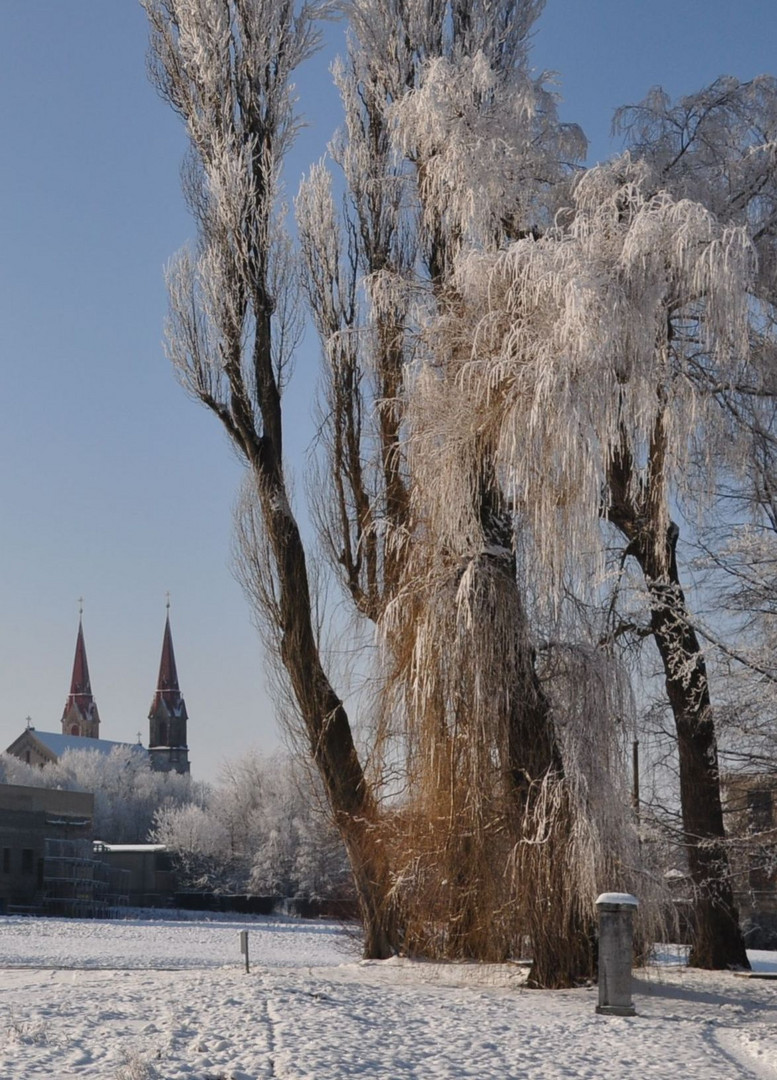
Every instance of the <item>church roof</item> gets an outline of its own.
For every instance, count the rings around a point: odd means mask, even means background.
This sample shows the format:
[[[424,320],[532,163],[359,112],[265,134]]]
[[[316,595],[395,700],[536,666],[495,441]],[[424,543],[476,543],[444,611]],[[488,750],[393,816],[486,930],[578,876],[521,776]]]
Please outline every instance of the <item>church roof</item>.
[[[145,748],[139,744],[128,743],[94,738],[86,739],[82,737],[51,732],[39,731],[33,728],[27,728],[8,748],[7,752],[12,753],[20,748],[22,743],[28,738],[36,741],[58,759],[66,750],[93,751],[106,755],[116,748],[124,748],[145,753]]]
[[[63,712],[63,721],[67,718],[75,707],[84,719],[99,724],[99,716],[96,703],[92,693],[85,646],[82,621],[79,617],[79,624],[70,690]]]
[[[159,672],[156,691],[150,708],[149,717],[155,717],[162,707],[170,717],[177,717],[185,720],[188,719],[185,703],[179,685],[168,612],[165,624]]]

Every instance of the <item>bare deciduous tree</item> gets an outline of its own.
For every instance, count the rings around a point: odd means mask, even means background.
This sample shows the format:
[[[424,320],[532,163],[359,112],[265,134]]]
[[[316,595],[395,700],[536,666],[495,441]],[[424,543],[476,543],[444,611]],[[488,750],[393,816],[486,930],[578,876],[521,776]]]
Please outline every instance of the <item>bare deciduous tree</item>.
[[[218,417],[250,471],[263,521],[273,604],[264,615],[273,621],[281,656],[311,753],[321,775],[330,806],[349,853],[364,921],[366,956],[381,957],[395,952],[396,941],[386,904],[385,869],[369,835],[377,811],[357,754],[346,712],[322,665],[314,632],[305,552],[289,498],[284,472],[281,397],[286,369],[294,343],[294,305],[285,238],[276,215],[279,178],[284,155],[294,135],[291,74],[318,46],[315,20],[327,11],[326,3],[291,4],[281,0],[143,0],[151,26],[152,74],[158,88],[186,123],[191,147],[185,192],[198,227],[197,248],[180,254],[170,271],[169,355],[185,388]]]

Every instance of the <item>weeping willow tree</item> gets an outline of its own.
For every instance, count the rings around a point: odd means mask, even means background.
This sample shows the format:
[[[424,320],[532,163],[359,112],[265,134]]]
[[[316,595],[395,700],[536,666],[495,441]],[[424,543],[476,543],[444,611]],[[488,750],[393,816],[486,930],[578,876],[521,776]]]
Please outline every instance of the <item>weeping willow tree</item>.
[[[536,552],[554,580],[560,553],[601,551],[602,519],[610,522],[626,541],[625,555],[636,560],[643,575],[650,630],[660,656],[677,735],[683,832],[694,889],[696,931],[691,961],[704,968],[747,963],[732,898],[721,807],[717,746],[705,659],[680,580],[672,505],[677,499],[700,500],[717,472],[736,477],[751,458],[752,432],[742,420],[747,402],[772,393],[774,358],[775,101],[775,82],[765,79],[744,86],[727,79],[674,109],[659,94],[628,114],[634,152],[579,177],[569,208],[544,235],[518,241],[497,256],[470,252],[455,270],[460,292],[468,300],[457,320],[464,335],[470,332],[470,357],[457,376],[471,403],[470,432],[492,431],[495,465],[508,480],[510,497],[532,523]],[[425,423],[437,412],[432,398]]]
[[[323,163],[313,169],[296,200],[307,292],[325,356],[324,436],[329,484],[319,517],[324,542],[358,611],[376,624],[383,648],[377,733],[371,756],[379,783],[381,762],[399,763],[404,796],[400,809],[385,818],[381,842],[390,854],[392,902],[400,914],[403,948],[429,955],[502,959],[530,941],[536,985],[565,985],[592,971],[592,907],[598,881],[627,883],[628,841],[622,815],[596,815],[576,744],[561,721],[570,690],[559,674],[552,690],[542,684],[518,560],[526,525],[508,494],[488,429],[455,437],[470,405],[457,377],[469,356],[469,339],[456,328],[463,303],[454,269],[466,251],[497,252],[512,240],[549,229],[585,143],[578,128],[561,124],[545,81],[528,73],[528,37],[543,4],[358,0],[346,5],[352,30],[348,58],[335,72],[345,108],[345,128],[329,150],[347,185],[343,204],[336,205],[331,177]],[[615,766],[618,708],[610,700],[597,729],[601,759]],[[601,700],[591,693],[585,717],[576,712],[575,723],[590,725]]]

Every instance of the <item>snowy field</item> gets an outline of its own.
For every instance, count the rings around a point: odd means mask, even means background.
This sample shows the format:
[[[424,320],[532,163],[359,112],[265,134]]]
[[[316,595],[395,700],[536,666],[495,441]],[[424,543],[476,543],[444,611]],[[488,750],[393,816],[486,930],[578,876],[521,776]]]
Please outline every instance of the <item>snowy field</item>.
[[[396,961],[360,963],[357,942],[335,924],[268,919],[104,922],[0,917],[0,1079],[98,1077],[104,1080],[210,1080],[377,1078],[381,1080],[497,1080],[555,1078],[687,1080],[777,1079],[777,981],[695,972],[665,964],[638,973],[635,982],[636,1018],[597,1017],[595,988],[558,992],[530,992],[521,986],[523,974],[517,966],[443,965]],[[239,930],[249,929],[251,971],[246,975],[239,951]],[[777,972],[777,953],[753,953],[758,969]]]

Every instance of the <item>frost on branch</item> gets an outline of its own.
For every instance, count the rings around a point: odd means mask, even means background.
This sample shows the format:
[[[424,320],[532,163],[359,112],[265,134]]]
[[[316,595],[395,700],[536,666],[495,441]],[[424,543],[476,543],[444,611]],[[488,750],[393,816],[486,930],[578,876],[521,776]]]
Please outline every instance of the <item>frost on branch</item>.
[[[534,81],[525,70],[513,71],[509,79],[491,64],[483,52],[468,56],[438,57],[425,66],[420,86],[392,109],[396,141],[408,158],[418,164],[420,199],[425,226],[431,231],[442,229],[461,246],[492,249],[506,230],[508,235],[527,230],[544,228],[548,223],[548,190],[562,179],[564,165],[584,156],[586,143],[578,127],[558,123],[554,97],[544,84],[544,76]]]
[[[471,255],[459,261],[456,281],[466,304],[462,317],[474,323],[470,356],[461,365],[457,384],[476,417],[467,426],[491,431],[497,468],[504,470],[511,498],[530,523],[535,541],[550,565],[557,556],[552,539],[563,529],[566,555],[597,549],[604,494],[613,460],[622,450],[625,431],[635,466],[631,480],[636,492],[645,490],[653,464],[648,451],[659,427],[667,449],[653,482],[680,488],[703,438],[705,456],[731,436],[730,422],[709,390],[709,381],[730,386],[749,373],[750,298],[758,265],[753,244],[745,228],[720,224],[707,208],[654,189],[655,178],[645,164],[626,157],[585,174],[575,187],[573,206],[543,238],[520,240],[498,256]]]

